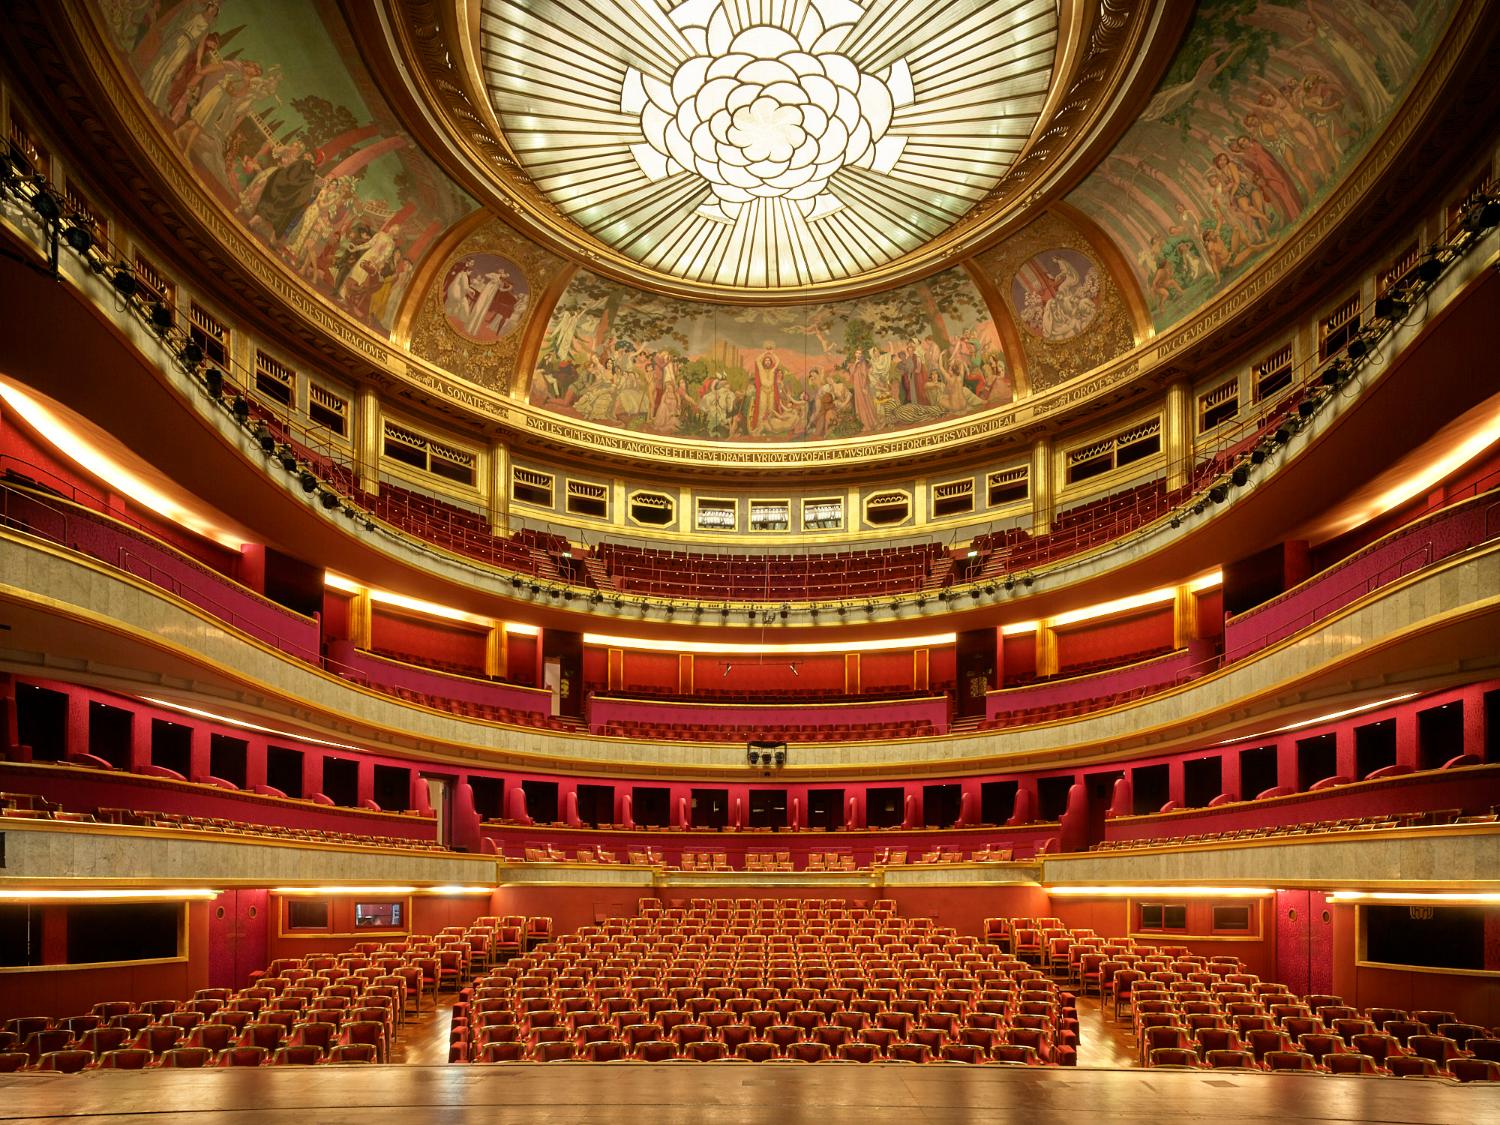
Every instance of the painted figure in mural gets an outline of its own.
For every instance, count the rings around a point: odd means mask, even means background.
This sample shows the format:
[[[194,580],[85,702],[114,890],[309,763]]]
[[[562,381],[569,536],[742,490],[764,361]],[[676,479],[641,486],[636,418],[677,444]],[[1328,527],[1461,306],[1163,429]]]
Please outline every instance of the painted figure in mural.
[[[318,186],[317,167],[312,156],[298,143],[289,150],[285,162],[270,173],[263,185],[251,219],[251,228],[260,229],[271,241],[282,242],[300,220],[305,210],[311,203]]]
[[[358,255],[337,291],[340,300],[355,309],[367,308],[370,297],[388,274],[395,271],[398,254],[398,238],[401,232],[401,224],[394,224],[377,230],[364,242],[353,249]]]
[[[174,17],[161,36],[161,46],[141,79],[146,98],[164,112],[171,108],[173,83],[186,84],[191,73],[199,67],[209,36],[220,10],[220,0],[203,0]]]
[[[1455,0],[1205,0],[1197,6],[1192,27],[1149,109],[1133,124],[1108,158],[1070,195],[1070,202],[1095,219],[1134,264],[1158,328],[1165,328],[1255,265],[1306,214],[1326,197],[1379,131],[1445,27]],[[1185,256],[1190,241],[1200,265],[1195,271]]]

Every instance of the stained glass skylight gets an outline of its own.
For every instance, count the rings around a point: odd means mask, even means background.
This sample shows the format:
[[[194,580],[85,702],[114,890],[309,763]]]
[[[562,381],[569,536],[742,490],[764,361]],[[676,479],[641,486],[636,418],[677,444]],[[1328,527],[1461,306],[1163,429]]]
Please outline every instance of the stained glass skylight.
[[[484,80],[509,145],[539,188],[574,222],[627,257],[660,271],[696,283],[778,289],[846,279],[898,258],[943,233],[993,187],[1021,152],[1044,105],[1057,47],[1056,0],[561,0],[481,0],[480,45]]]

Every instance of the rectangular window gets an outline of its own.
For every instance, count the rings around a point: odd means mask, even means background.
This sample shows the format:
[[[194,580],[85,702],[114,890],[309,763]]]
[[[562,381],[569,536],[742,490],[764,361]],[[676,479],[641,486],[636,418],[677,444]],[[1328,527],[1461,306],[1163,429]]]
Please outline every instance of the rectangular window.
[[[786,500],[752,500],[750,504],[749,517],[749,526],[751,531],[785,531],[789,529],[790,521],[790,502]]]
[[[865,521],[872,526],[886,526],[900,524],[910,516],[910,498],[906,493],[897,491],[875,493],[865,500]]]
[[[974,481],[969,479],[938,484],[932,488],[932,513],[935,518],[971,513],[974,507]]]
[[[383,426],[384,435],[383,452],[387,458],[457,483],[473,486],[477,478],[477,455],[442,443],[390,421],[384,421]],[[548,500],[550,505],[550,486]]]
[[[1067,452],[1067,483],[1075,483],[1101,475],[1119,467],[1138,462],[1161,453],[1161,419],[1154,418],[1105,440]]]
[[[600,518],[608,518],[608,489],[605,485],[573,480],[567,480],[566,485],[566,510],[571,514],[585,515]]]
[[[356,929],[400,929],[403,923],[403,903],[399,901],[355,903],[354,921]]]
[[[1257,402],[1274,396],[1289,386],[1293,377],[1293,346],[1289,343],[1256,365],[1253,370]]]
[[[349,404],[347,400],[316,383],[310,382],[308,389],[308,415],[313,422],[340,436],[347,436]]]
[[[1231,905],[1213,905],[1212,910],[1212,924],[1213,932],[1248,932],[1251,927],[1251,907],[1246,904],[1233,904]]]
[[[1354,294],[1319,322],[1319,361],[1326,361],[1344,350],[1352,338],[1359,332],[1361,324],[1359,294]]]
[[[265,397],[281,404],[289,406],[295,404],[296,390],[296,374],[294,370],[263,352],[256,349],[255,384],[257,392]]]
[[[50,155],[37,139],[25,121],[12,106],[9,139],[12,158],[19,156],[30,169],[32,173],[46,177],[50,175]]]
[[[286,924],[288,930],[318,930],[327,931],[330,927],[330,904],[328,899],[316,899],[288,898],[286,902]]]
[[[81,964],[152,960],[175,958],[181,955],[180,943],[186,907],[181,901],[168,903],[83,904],[66,906],[67,964]]]
[[[160,303],[171,312],[175,324],[175,286],[151,263],[137,250],[134,257],[134,272],[141,297],[147,303]]]
[[[728,532],[734,531],[737,526],[737,503],[733,500],[699,498],[696,502],[695,526],[698,530]]]
[[[512,499],[522,502],[550,508],[553,504],[554,478],[549,474],[513,466],[512,473]]]
[[[1230,380],[1199,397],[1199,433],[1206,432],[1234,418],[1238,412],[1239,406],[1238,380]]]
[[[229,327],[193,300],[189,301],[188,337],[201,348],[208,363],[223,368],[229,365],[231,348],[231,333]]]
[[[64,194],[68,209],[74,220],[86,229],[93,238],[96,244],[102,244],[108,240],[108,224],[92,202],[70,179],[66,185]]]
[[[1019,466],[1013,468],[992,472],[987,476],[988,503],[992,507],[1023,501],[1029,497],[1029,466]]]
[[[1413,268],[1421,257],[1419,244],[1413,241],[1390,263],[1377,274],[1376,297],[1383,296]]]
[[[803,529],[808,530],[835,530],[843,528],[844,519],[844,501],[839,498],[820,498],[816,499],[803,499],[802,504]]]

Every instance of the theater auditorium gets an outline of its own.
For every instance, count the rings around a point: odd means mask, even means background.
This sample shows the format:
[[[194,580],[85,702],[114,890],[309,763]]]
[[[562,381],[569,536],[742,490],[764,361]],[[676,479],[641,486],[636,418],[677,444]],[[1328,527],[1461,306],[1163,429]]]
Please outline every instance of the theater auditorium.
[[[0,46],[0,1094],[13,1118],[226,1114],[267,1125],[472,1112],[508,1122],[1202,1119],[1477,1121],[1500,1119],[1500,11],[1482,0],[12,0]]]

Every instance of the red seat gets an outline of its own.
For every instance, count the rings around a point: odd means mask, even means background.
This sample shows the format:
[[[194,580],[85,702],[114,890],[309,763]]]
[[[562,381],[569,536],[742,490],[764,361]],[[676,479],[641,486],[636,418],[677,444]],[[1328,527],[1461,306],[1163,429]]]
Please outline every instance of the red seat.
[[[214,1059],[214,1052],[208,1048],[199,1046],[176,1047],[163,1053],[157,1065],[162,1068],[203,1068],[211,1065]]]
[[[102,1069],[142,1070],[152,1065],[156,1056],[151,1050],[143,1048],[120,1048],[103,1053],[98,1059],[97,1066]]]
[[[219,1067],[258,1067],[267,1064],[269,1052],[265,1047],[252,1045],[236,1045],[227,1048],[218,1054],[214,1064]]]

